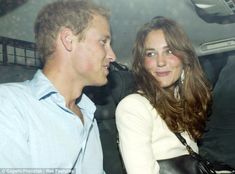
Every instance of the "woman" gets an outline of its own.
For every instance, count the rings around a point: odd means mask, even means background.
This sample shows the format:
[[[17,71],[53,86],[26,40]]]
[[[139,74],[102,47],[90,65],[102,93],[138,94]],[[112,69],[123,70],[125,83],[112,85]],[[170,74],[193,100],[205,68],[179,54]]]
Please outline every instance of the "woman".
[[[182,28],[172,20],[162,17],[155,17],[148,23],[143,26],[137,34],[136,40],[133,51],[134,60],[133,65],[133,71],[137,88],[134,94],[131,94],[124,98],[119,104],[116,111],[116,122],[119,133],[120,150],[128,174],[155,174],[159,173],[159,166],[156,160],[166,159],[183,155],[188,153],[186,149],[177,138],[173,132],[179,132],[186,140],[189,145],[197,152],[198,148],[196,142],[201,136],[204,129],[207,113],[211,100],[211,93],[210,86],[204,75],[194,50],[188,38]]]

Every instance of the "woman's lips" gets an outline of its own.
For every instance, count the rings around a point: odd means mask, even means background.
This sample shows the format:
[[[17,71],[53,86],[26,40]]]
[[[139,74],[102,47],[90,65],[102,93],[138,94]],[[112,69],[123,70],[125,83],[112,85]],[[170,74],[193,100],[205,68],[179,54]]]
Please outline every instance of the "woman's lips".
[[[170,71],[165,71],[161,72],[156,72],[156,75],[160,77],[164,77],[169,75],[170,73]]]

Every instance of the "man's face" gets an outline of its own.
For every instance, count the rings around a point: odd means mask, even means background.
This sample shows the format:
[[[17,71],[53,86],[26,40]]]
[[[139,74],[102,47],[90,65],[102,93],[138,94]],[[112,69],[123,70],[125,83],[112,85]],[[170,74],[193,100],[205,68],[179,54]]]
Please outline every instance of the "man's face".
[[[72,57],[72,67],[83,85],[86,86],[92,85],[93,86],[99,86],[103,85],[107,83],[107,76],[109,72],[108,69],[111,62],[115,61],[116,57],[114,53],[110,44],[111,40],[110,28],[107,19],[103,17],[98,15],[94,15],[94,17],[89,27],[85,32],[84,37],[81,41],[77,41],[75,45],[75,50]]]

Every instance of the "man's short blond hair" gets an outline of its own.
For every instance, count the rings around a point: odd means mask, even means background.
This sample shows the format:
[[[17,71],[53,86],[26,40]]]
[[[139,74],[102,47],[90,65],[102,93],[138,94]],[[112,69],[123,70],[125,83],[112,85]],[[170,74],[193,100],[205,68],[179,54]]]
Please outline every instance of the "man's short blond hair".
[[[38,14],[34,26],[35,39],[38,51],[43,63],[45,62],[47,58],[54,52],[55,48],[55,41],[57,37],[58,33],[62,27],[66,27],[72,30],[74,34],[79,36],[79,40],[83,38],[85,31],[88,27],[94,15],[99,15],[104,16],[108,21],[109,17],[109,11],[103,7],[97,5],[89,1],[69,0],[61,0],[49,4],[42,8]]]

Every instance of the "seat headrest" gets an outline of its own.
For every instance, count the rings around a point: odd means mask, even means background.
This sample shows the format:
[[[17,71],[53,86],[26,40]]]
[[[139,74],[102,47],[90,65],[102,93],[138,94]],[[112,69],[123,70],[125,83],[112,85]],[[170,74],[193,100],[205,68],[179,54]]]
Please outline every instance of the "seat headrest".
[[[110,91],[115,103],[118,104],[120,100],[126,96],[127,95],[131,93],[134,87],[134,80],[133,75],[131,71],[112,71],[109,75],[108,79],[109,79],[108,85],[110,89]]]

